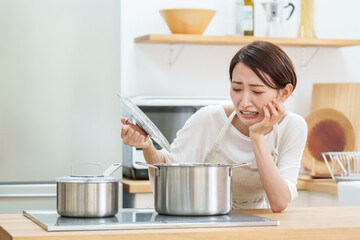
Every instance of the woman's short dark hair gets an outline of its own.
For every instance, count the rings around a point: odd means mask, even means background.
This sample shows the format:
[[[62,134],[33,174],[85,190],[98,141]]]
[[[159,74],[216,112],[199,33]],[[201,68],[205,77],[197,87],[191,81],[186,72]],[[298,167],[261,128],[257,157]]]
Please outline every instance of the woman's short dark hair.
[[[232,81],[232,75],[234,68],[237,63],[241,62],[248,66],[262,81],[266,85],[274,89],[283,89],[288,83],[292,84],[294,90],[295,89],[297,81],[295,70],[293,64],[291,60],[283,50],[279,47],[269,42],[263,41],[255,41],[239,50],[232,59],[229,67],[230,81]],[[266,75],[270,77],[272,79],[267,79]],[[265,73],[265,75],[261,73]]]

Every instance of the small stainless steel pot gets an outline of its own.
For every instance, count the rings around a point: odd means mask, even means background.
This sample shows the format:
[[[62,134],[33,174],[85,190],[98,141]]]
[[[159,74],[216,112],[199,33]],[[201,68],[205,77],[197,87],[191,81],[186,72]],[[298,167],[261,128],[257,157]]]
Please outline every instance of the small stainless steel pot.
[[[231,186],[232,168],[248,165],[250,163],[233,164],[195,163],[173,164],[156,164],[152,165],[144,163],[137,162],[137,164],[141,164],[155,169],[155,186],[154,195],[155,209],[159,214],[176,215],[215,215],[226,214],[230,212],[232,199]]]
[[[115,163],[108,168],[102,175],[96,176],[75,176],[73,175],[56,179],[57,189],[57,211],[59,215],[66,217],[107,217],[116,215],[118,211],[118,196],[119,182],[120,180],[109,176],[122,165],[121,164]]]

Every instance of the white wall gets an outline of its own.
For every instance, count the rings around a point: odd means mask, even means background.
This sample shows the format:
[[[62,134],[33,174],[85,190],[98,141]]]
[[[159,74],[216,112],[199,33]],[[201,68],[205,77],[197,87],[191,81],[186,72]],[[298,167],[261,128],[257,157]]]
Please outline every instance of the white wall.
[[[113,162],[120,161],[121,149],[119,125],[120,111],[120,103],[117,95],[120,91],[120,0],[0,0],[0,182],[33,181],[49,181],[56,177],[69,175],[71,164],[77,162],[100,162],[105,166]]]
[[[140,36],[148,34],[169,34],[170,31],[160,15],[158,10],[168,8],[189,8],[194,7],[215,9],[217,12],[203,35],[225,35],[229,33],[229,1],[217,0],[206,1],[198,0],[157,0],[153,1],[139,0],[127,1],[122,2],[121,23],[121,67],[122,95],[170,95],[193,96],[228,96],[229,81],[228,76],[228,66],[231,58],[241,46],[226,46],[186,45],[175,64],[169,67],[169,44],[134,44],[134,38]],[[360,74],[359,67],[360,46],[355,47],[337,48],[320,48],[308,65],[303,67],[317,49],[313,47],[304,48],[296,47],[283,47],[294,62],[298,76],[298,85],[293,98],[287,102],[288,109],[304,116],[309,113],[313,83],[342,82],[360,82]],[[354,0],[345,0],[340,2],[335,0],[317,0],[315,4],[315,25],[317,36],[321,38],[360,39],[360,16],[358,12],[360,1]],[[256,17],[255,36],[265,36],[265,15],[259,0],[255,0],[255,6]],[[297,10],[286,26],[288,37],[296,37],[298,29],[300,0],[294,2]],[[175,53],[179,51],[182,45],[174,45]]]

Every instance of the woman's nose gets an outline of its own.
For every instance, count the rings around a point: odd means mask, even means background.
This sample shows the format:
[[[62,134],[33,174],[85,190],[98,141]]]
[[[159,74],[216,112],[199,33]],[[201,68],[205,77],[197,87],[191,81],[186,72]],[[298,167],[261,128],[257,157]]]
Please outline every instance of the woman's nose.
[[[241,106],[245,108],[251,105],[251,101],[250,97],[248,93],[244,92],[241,97],[240,104]]]

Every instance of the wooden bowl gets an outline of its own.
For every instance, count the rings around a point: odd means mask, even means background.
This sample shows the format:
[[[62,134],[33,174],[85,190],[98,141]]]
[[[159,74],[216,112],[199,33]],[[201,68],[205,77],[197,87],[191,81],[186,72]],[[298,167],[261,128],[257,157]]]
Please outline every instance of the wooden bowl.
[[[166,22],[168,26],[173,34],[202,34],[205,30],[216,11],[208,9],[165,9],[160,11],[160,13]]]
[[[322,108],[310,113],[305,119],[308,126],[308,133],[307,140],[302,160],[305,168],[311,171],[311,175],[314,177],[330,177],[330,173],[321,155],[322,152],[333,152],[352,151],[356,150],[355,141],[355,131],[353,126],[349,119],[340,111],[330,108]]]

